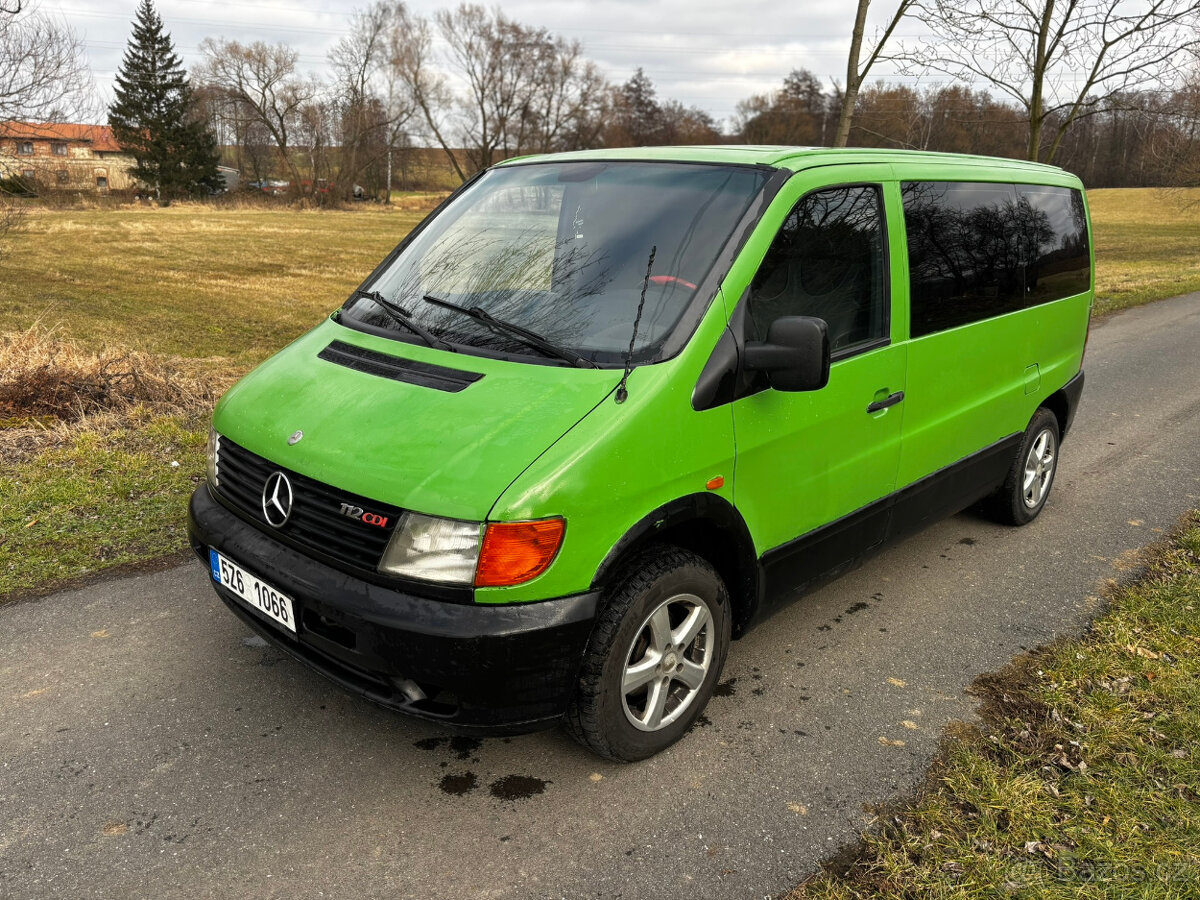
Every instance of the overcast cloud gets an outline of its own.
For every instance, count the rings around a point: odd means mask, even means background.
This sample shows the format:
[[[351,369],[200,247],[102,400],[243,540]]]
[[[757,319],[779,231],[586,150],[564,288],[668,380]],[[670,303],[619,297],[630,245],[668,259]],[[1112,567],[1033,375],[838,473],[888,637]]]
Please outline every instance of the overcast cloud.
[[[805,67],[827,81],[844,81],[845,60],[856,3],[850,0],[781,4],[764,0],[588,0],[561,1],[511,0],[500,5],[505,13],[526,25],[543,26],[562,36],[581,40],[587,57],[595,61],[612,82],[624,82],[640,65],[653,80],[661,100],[671,98],[702,108],[728,124],[740,99],[776,88],[791,69]],[[244,42],[257,40],[288,43],[301,54],[301,67],[319,74],[324,71],[327,51],[346,33],[351,12],[367,4],[350,0],[253,0],[231,3],[208,0],[158,0],[156,6],[188,67],[199,61],[198,45],[204,37],[223,37]],[[106,105],[111,98],[111,84],[129,35],[137,0],[40,0],[43,11],[60,13],[85,39],[100,98]],[[409,0],[410,10],[423,16],[457,4],[435,0]],[[881,24],[893,11],[894,3],[877,0],[870,28]],[[900,36],[915,36],[916,23],[904,23]]]

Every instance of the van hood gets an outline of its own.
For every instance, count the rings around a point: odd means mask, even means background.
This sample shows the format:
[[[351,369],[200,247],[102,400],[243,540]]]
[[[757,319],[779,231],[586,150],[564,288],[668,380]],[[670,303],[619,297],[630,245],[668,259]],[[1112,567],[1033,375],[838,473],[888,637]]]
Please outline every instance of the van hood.
[[[328,320],[258,367],[234,386],[217,406],[213,424],[220,434],[280,466],[364,497],[432,515],[483,521],[499,496],[525,468],[612,392],[621,372],[521,363],[453,353],[358,332]],[[292,445],[288,439],[301,430],[304,436]],[[397,365],[401,376],[421,383],[395,379]]]

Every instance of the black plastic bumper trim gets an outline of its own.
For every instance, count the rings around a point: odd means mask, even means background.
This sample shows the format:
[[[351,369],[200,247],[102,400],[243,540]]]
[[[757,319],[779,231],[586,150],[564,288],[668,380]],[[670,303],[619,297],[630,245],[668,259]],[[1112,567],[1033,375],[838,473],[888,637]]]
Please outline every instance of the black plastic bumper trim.
[[[1067,382],[1061,390],[1067,400],[1067,409],[1060,439],[1067,434],[1074,420],[1084,385],[1084,372],[1082,369]]]
[[[598,591],[533,603],[469,606],[425,598],[358,579],[306,556],[250,525],[213,499],[206,484],[198,487],[189,505],[189,535],[193,549],[208,568],[208,548],[216,549],[292,598],[299,627],[296,636],[281,630],[214,582],[216,593],[239,617],[272,643],[350,691],[385,707],[466,730],[514,733],[552,726],[560,719],[571,698],[593,624],[599,596]],[[414,681],[433,701],[443,696],[453,698],[439,706],[412,702],[398,686],[404,680]],[[306,614],[324,617],[325,635],[304,625]]]

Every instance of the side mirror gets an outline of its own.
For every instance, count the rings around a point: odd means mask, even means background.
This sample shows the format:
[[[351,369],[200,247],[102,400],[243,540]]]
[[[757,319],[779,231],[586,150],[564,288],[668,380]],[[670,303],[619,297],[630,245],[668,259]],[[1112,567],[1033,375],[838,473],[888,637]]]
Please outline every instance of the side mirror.
[[[805,316],[779,317],[769,326],[766,342],[746,342],[743,364],[746,370],[765,372],[768,383],[776,390],[791,392],[811,391],[821,389],[828,383],[830,367],[830,349],[827,323],[822,319]]]

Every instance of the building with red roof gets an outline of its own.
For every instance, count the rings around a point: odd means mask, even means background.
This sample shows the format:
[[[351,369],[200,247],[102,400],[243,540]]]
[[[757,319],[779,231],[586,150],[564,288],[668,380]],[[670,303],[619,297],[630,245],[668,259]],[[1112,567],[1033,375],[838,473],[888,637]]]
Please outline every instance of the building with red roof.
[[[0,122],[0,177],[16,179],[32,190],[61,190],[105,193],[135,187],[129,171],[136,161],[118,145],[109,126],[65,123]]]

